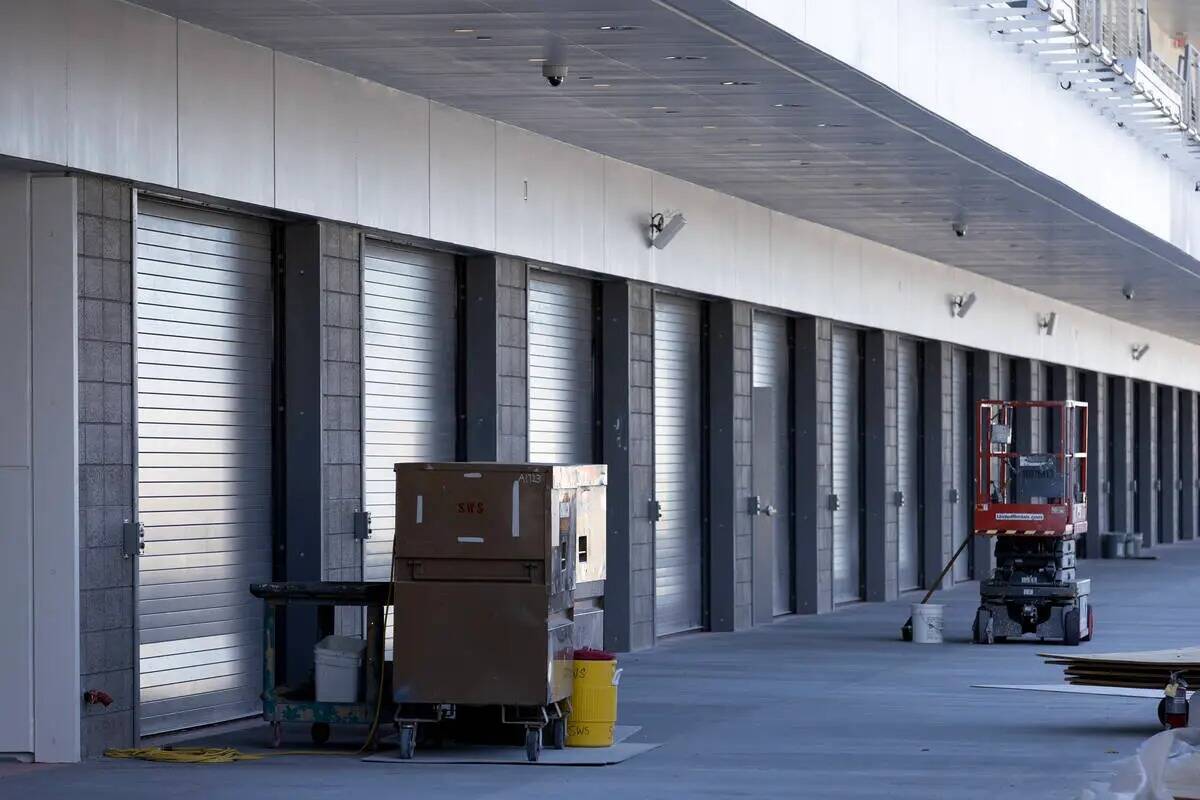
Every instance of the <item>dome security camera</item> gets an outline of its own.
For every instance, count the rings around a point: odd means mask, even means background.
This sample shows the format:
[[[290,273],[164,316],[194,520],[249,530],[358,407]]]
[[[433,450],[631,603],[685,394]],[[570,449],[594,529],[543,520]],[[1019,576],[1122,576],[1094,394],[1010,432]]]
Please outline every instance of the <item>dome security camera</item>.
[[[551,87],[558,87],[562,84],[568,73],[568,66],[562,65],[544,64],[542,67],[542,74]]]

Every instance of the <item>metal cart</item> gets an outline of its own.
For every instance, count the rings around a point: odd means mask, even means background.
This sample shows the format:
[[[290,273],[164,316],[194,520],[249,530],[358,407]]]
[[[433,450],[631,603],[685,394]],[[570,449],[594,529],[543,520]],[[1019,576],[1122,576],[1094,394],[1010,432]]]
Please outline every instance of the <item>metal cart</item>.
[[[375,582],[284,582],[255,584],[250,587],[251,594],[264,600],[263,657],[263,718],[271,724],[271,745],[277,748],[281,743],[283,722],[311,723],[311,738],[314,743],[323,744],[328,741],[333,724],[372,724],[378,711],[380,720],[390,720],[396,708],[385,696],[380,708],[380,680],[385,664],[385,610],[390,600],[390,584]],[[365,607],[367,611],[367,628],[363,693],[359,703],[319,703],[315,698],[315,687],[308,681],[305,686],[277,686],[276,641],[277,614],[280,608],[293,604],[316,605],[317,609],[319,637],[334,633],[334,611],[337,606]]]

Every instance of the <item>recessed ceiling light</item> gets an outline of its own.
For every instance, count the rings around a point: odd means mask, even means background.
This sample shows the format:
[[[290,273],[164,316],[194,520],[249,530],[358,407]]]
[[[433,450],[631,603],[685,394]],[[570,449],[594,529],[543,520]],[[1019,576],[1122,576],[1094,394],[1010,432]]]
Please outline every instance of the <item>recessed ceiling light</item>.
[[[827,127],[827,123],[819,123],[815,126],[819,128],[823,128]]]
[[[776,103],[772,105],[775,108],[804,108],[803,104],[789,103]]]
[[[654,106],[653,105],[652,110],[667,110],[667,106]]]
[[[471,33],[475,33],[475,29],[467,28],[457,28],[459,29],[454,29],[454,33],[464,34]]]
[[[702,128],[708,130],[714,130],[718,128],[718,126],[714,125],[706,125],[702,126]]]
[[[631,31],[640,30],[640,26],[628,25],[604,25],[597,28],[602,31]]]
[[[762,143],[750,143],[749,146],[757,148],[758,147],[762,147]]]
[[[757,85],[753,82],[747,81],[742,81],[728,80],[720,82],[722,86],[750,86]]]
[[[528,61],[530,63],[543,63],[547,62],[547,58],[529,58]]]
[[[593,84],[594,88],[610,88],[611,84],[602,83]]]
[[[700,61],[707,60],[707,56],[681,55],[672,55],[664,57],[664,60]]]

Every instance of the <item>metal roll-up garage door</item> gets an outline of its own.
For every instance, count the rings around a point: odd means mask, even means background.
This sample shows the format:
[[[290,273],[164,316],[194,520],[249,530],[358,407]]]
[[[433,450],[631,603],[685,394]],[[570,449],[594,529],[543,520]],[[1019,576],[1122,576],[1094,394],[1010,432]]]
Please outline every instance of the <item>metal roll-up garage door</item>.
[[[897,457],[898,488],[904,499],[898,510],[899,540],[898,567],[899,588],[903,591],[918,588],[921,583],[921,551],[919,505],[919,482],[921,429],[919,356],[918,342],[902,338],[898,340],[897,359]]]
[[[457,440],[456,365],[457,341],[457,277],[454,256],[399,247],[368,240],[363,259],[363,467],[365,508],[371,515],[371,535],[364,548],[364,579],[387,580],[390,574],[390,559],[395,528],[395,463],[417,461],[455,461]]]
[[[833,599],[836,604],[862,599],[862,530],[860,510],[861,468],[861,360],[858,331],[835,326],[832,336],[832,456],[833,492],[837,498],[837,508],[833,512]]]
[[[701,306],[697,301],[660,294],[655,298],[654,323],[654,434],[655,498],[661,506],[661,519],[655,524],[655,633],[660,636],[700,628],[703,624],[703,574],[704,560],[701,475],[703,452],[701,404],[703,389],[701,357]]]
[[[770,521],[773,527],[773,612],[777,615],[790,613],[793,609],[792,599],[793,553],[789,481],[791,448],[789,403],[791,374],[787,319],[775,314],[756,312],[753,319],[752,342],[753,386],[771,388],[773,427],[775,434],[774,459],[770,465],[754,464],[754,470],[769,469],[774,473],[770,483],[775,489],[774,494],[763,501],[775,507],[776,512]]]
[[[969,486],[970,462],[968,425],[971,418],[969,411],[968,380],[968,362],[966,350],[955,348],[952,355],[952,443],[952,486],[955,500],[952,504],[952,517],[953,544],[955,551],[968,536],[969,516],[973,507],[973,500]],[[955,582],[970,580],[970,564],[966,553],[954,563],[952,574]]]
[[[591,463],[594,459],[595,434],[593,348],[593,285],[589,280],[533,269],[528,281],[528,436],[530,461],[545,463]]]
[[[261,713],[261,608],[247,591],[248,584],[272,578],[272,384],[273,334],[272,237],[268,222],[141,198],[138,213],[135,281],[136,321],[137,506],[146,546],[138,561],[138,594],[140,733],[147,736]]]

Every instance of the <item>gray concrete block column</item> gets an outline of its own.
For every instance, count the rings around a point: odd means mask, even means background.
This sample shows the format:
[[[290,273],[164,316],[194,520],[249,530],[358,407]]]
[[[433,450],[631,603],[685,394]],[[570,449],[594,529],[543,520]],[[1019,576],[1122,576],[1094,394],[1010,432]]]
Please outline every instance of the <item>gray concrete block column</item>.
[[[1112,463],[1110,472],[1112,476],[1110,490],[1113,494],[1112,517],[1109,521],[1109,529],[1119,532],[1133,532],[1136,528],[1134,495],[1137,477],[1134,467],[1134,439],[1135,423],[1133,409],[1134,383],[1127,377],[1114,377],[1110,379],[1109,410],[1111,417]]]
[[[864,383],[865,404],[864,415],[865,445],[864,466],[866,513],[864,567],[866,599],[870,601],[884,601],[894,599],[898,594],[898,512],[893,499],[897,490],[896,387],[896,334],[880,331],[870,331],[865,334]]]
[[[1088,513],[1088,530],[1081,542],[1081,557],[1100,558],[1100,535],[1109,529],[1108,509],[1110,493],[1114,489],[1109,484],[1109,449],[1107,445],[1109,413],[1108,380],[1105,375],[1088,371],[1080,371],[1077,378],[1083,401],[1088,404],[1087,447],[1088,456],[1086,466]]]
[[[1179,438],[1180,444],[1179,465],[1179,474],[1182,485],[1182,516],[1179,527],[1180,539],[1185,540],[1192,540],[1197,537],[1198,517],[1198,478],[1197,461],[1197,394],[1191,391],[1179,390]]]
[[[599,336],[600,343],[601,429],[599,460],[608,467],[607,512],[607,574],[605,590],[605,648],[618,652],[632,651],[632,609],[633,571],[631,537],[632,517],[631,381],[630,287],[627,282],[617,281],[600,284],[601,318]]]
[[[1180,491],[1178,466],[1179,456],[1178,413],[1178,396],[1175,387],[1158,386],[1159,428],[1158,433],[1159,461],[1158,494],[1159,528],[1158,543],[1175,543],[1179,537],[1179,495]]]
[[[794,387],[796,430],[795,439],[795,494],[796,504],[795,555],[796,605],[798,613],[821,613],[832,609],[832,513],[828,504],[832,489],[831,453],[832,435],[831,362],[831,328],[828,320],[802,318],[795,321],[795,356]]]
[[[987,399],[993,399],[999,396],[999,355],[985,351],[975,351],[971,353],[972,365],[972,382],[969,388],[971,414],[968,420],[968,434],[972,444],[968,458],[968,464],[972,477],[968,490],[972,495],[964,500],[974,509],[977,474],[976,463],[979,444],[976,438],[978,422],[978,402]],[[972,553],[973,577],[979,581],[990,577],[995,567],[995,541],[993,537],[975,536],[971,545]]]
[[[927,588],[935,588],[941,571],[952,554],[952,519],[953,507],[949,501],[949,494],[952,487],[951,428],[951,368],[952,346],[942,342],[927,342],[923,344],[922,403],[923,452],[922,475],[922,570]]]
[[[1158,520],[1158,472],[1157,461],[1158,455],[1157,436],[1158,418],[1156,385],[1143,381],[1134,381],[1135,403],[1134,445],[1136,452],[1135,529],[1142,533],[1144,546],[1148,547],[1157,542]]]
[[[137,727],[135,558],[126,558],[123,549],[123,523],[133,518],[134,474],[132,284],[133,191],[129,185],[107,179],[84,177],[78,179],[78,385],[80,648],[78,687],[104,690],[114,698],[111,706],[81,706],[82,757],[98,756],[105,748],[127,746],[136,743]],[[35,338],[35,364],[51,355],[38,350]],[[50,614],[47,608],[34,608],[37,615]]]

